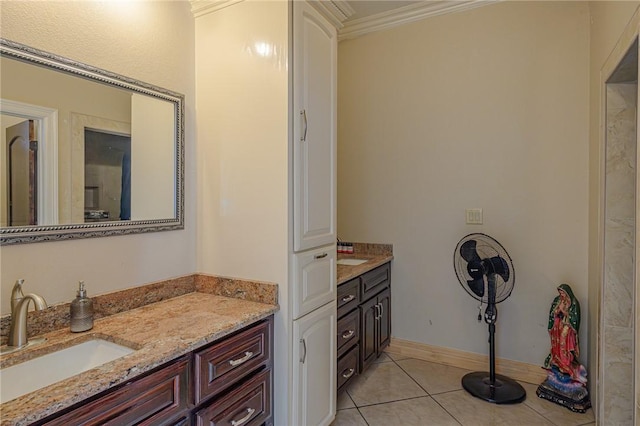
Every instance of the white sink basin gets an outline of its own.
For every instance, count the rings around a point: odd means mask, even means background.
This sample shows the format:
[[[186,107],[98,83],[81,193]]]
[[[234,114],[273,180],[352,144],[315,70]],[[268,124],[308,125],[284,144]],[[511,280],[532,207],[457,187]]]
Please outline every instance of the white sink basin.
[[[0,370],[0,404],[18,397],[104,364],[133,352],[133,349],[101,339],[94,339],[41,356]]]
[[[341,259],[337,260],[336,264],[341,265],[356,266],[364,263],[368,261],[367,259],[360,259],[349,258],[345,259]]]

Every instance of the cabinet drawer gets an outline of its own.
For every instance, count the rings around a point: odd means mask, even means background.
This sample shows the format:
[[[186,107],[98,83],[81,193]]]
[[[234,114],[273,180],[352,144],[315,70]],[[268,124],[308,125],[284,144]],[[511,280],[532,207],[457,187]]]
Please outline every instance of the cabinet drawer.
[[[358,306],[360,299],[360,278],[356,278],[339,285],[337,292],[337,315],[340,317]]]
[[[344,356],[338,360],[337,369],[337,388],[339,392],[352,379],[357,376],[358,372],[359,346],[357,345],[344,355]]]
[[[362,290],[362,300],[365,301],[390,284],[390,266],[388,262],[387,264],[378,267],[373,270],[366,273],[361,276]]]
[[[340,356],[354,344],[359,341],[359,327],[360,317],[359,312],[357,309],[337,321],[337,343],[338,357]]]
[[[261,425],[271,419],[271,396],[272,392],[271,377],[271,369],[267,369],[259,373],[206,408],[195,413],[196,425],[201,426],[253,426]]]
[[[271,350],[270,345],[272,333],[272,320],[260,323],[204,350],[199,351],[194,354],[195,372],[195,403],[198,404],[202,401],[226,389],[260,366],[271,364]]]
[[[293,255],[294,279],[293,288],[293,315],[294,319],[299,318],[324,305],[336,299],[336,252],[335,245],[332,245],[302,253],[297,253]]]
[[[189,365],[189,358],[184,358],[175,363],[143,378],[126,384],[122,387],[89,403],[83,403],[80,407],[50,421],[43,424],[50,425],[68,425],[72,424],[93,425],[111,425],[115,426],[169,424],[171,419],[176,419],[187,409]]]

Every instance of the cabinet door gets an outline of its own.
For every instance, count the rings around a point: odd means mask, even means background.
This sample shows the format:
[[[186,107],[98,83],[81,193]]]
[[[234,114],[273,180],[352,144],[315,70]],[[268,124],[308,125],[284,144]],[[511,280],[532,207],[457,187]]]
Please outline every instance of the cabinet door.
[[[390,343],[391,331],[391,305],[390,300],[391,296],[390,289],[388,288],[380,293],[377,298],[380,309],[380,314],[378,322],[377,351],[378,356]]]
[[[300,251],[333,243],[336,239],[336,120],[337,86],[336,82],[337,58],[337,42],[336,29],[305,1],[294,1],[293,6],[294,15],[293,26],[293,50],[294,60],[293,69],[294,87],[293,117],[294,129],[293,135],[294,175],[293,179],[294,189],[294,251]]]
[[[377,298],[373,297],[368,301],[360,305],[361,325],[360,334],[361,338],[360,351],[360,374],[376,359],[377,349],[377,342],[376,325],[378,312],[377,303]]]
[[[293,305],[292,310],[294,319],[298,318],[336,299],[337,288],[336,287],[336,254],[335,245],[331,245],[322,248],[293,255],[294,280],[292,288],[293,298]]]
[[[334,301],[293,322],[293,385],[292,418],[289,424],[298,425],[329,425],[335,419],[336,382],[336,305]]]

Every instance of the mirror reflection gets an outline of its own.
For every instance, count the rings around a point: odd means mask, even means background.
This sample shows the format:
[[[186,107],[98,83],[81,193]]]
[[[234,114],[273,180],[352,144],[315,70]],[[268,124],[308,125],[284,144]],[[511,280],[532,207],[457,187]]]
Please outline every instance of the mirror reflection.
[[[19,45],[17,54],[2,41],[0,92],[0,128],[1,134],[0,169],[0,243],[11,243],[6,234],[49,232],[52,226],[69,225],[64,231],[76,232],[78,237],[100,236],[96,233],[84,234],[77,230],[89,230],[93,227],[127,226],[127,233],[136,232],[136,226],[148,226],[150,222],[164,222],[182,227],[182,95]],[[139,228],[140,233],[155,229]]]

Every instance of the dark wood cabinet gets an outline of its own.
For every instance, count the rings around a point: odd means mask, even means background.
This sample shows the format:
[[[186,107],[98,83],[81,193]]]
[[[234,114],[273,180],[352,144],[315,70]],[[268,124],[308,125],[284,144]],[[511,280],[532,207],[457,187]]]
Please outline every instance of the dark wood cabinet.
[[[195,425],[200,426],[258,426],[263,424],[272,417],[271,404],[272,371],[267,369],[256,375],[215,402],[195,413]]]
[[[183,426],[193,425],[205,426],[231,425],[255,426],[272,423],[273,315],[231,335],[172,361],[152,371],[80,403],[37,423],[41,425],[162,425]]]
[[[197,405],[209,398],[222,392],[247,375],[256,368],[262,365],[270,365],[271,343],[271,332],[269,322],[259,324],[211,346],[194,353],[195,381],[195,404]]]
[[[379,326],[377,339],[378,349],[378,355],[390,344],[391,332],[391,293],[390,288],[387,288],[377,296],[381,309],[378,325]]]
[[[42,423],[48,425],[87,425],[112,425],[116,426],[139,425],[180,424],[180,419],[188,418],[188,381],[191,363],[188,355],[143,377],[127,383],[88,403],[83,403],[78,407],[54,419]]]
[[[337,385],[339,393],[356,376],[363,373],[372,362],[379,357],[385,347],[389,345],[391,334],[391,319],[390,262],[378,267],[342,284],[338,288],[338,298],[337,303],[338,311],[337,340],[338,370]]]
[[[386,287],[385,289],[364,303],[360,305],[361,323],[362,328],[361,335],[360,373],[362,373],[373,361],[379,357],[383,350],[390,343],[391,329],[390,302],[390,288]]]
[[[337,314],[339,318],[352,311],[357,308],[360,302],[360,278],[356,278],[342,284],[338,287],[337,298]]]

